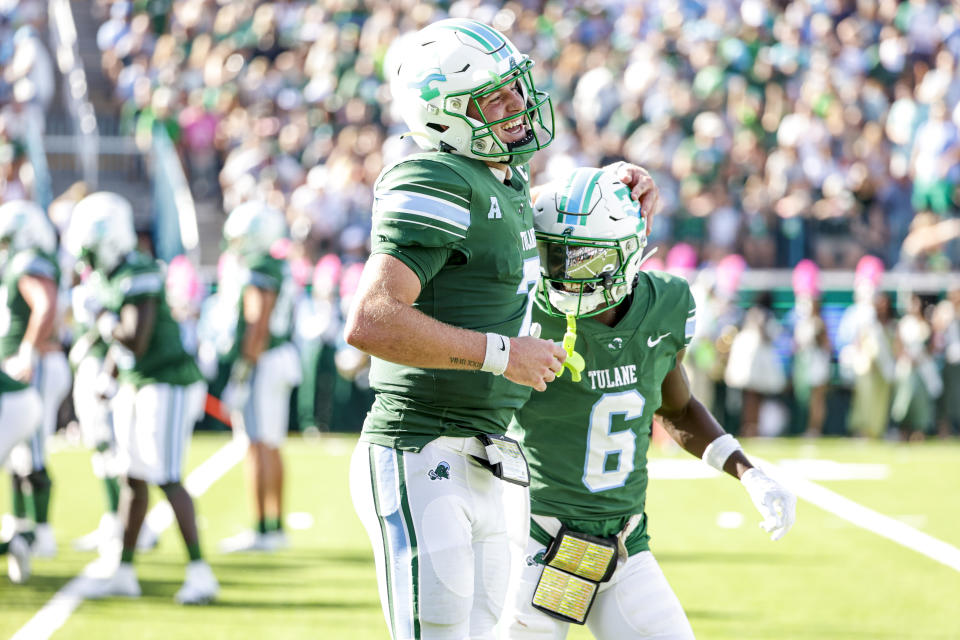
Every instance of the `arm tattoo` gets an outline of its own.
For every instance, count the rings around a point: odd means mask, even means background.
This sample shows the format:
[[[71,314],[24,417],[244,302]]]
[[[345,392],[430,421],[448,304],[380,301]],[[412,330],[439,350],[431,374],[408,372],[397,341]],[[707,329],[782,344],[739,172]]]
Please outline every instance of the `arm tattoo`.
[[[482,366],[482,363],[474,361],[470,359],[451,356],[450,359],[450,364],[455,365],[465,366],[471,369],[475,369],[479,370]]]

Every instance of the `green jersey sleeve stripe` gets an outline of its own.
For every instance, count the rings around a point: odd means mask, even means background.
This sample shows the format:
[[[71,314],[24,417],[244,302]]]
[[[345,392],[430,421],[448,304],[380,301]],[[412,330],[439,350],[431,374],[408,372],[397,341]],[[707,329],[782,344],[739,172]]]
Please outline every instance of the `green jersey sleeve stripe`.
[[[40,256],[32,256],[19,270],[22,275],[28,275],[41,277],[56,280],[56,267],[49,261]]]
[[[466,238],[466,235],[458,233],[450,229],[428,223],[428,222],[411,218],[387,217],[380,217],[379,220],[400,222],[414,224],[421,226],[438,230],[462,239]],[[413,215],[423,215],[416,212],[404,212]]]
[[[377,194],[374,209],[374,215],[392,212],[405,212],[418,214],[445,221],[453,226],[466,230],[470,223],[470,213],[468,209],[439,198],[406,191],[386,191]]]
[[[271,290],[278,290],[281,284],[276,278],[258,271],[250,271],[246,283],[262,289]]]
[[[408,183],[402,185],[403,189],[394,189],[408,192],[417,193],[427,196],[433,196],[459,206],[469,207],[470,202],[469,198],[429,185],[417,183]]]
[[[118,287],[121,293],[125,296],[132,296],[150,293],[157,293],[162,292],[164,284],[163,277],[158,273],[144,273],[129,277],[120,282]]]

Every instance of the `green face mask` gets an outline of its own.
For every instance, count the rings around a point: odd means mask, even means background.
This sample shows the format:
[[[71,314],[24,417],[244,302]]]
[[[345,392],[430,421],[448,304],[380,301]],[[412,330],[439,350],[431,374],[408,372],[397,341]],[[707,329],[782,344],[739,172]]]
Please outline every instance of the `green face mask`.
[[[533,82],[531,72],[534,63],[527,59],[523,65],[499,77],[494,75],[495,81],[478,90],[464,94],[477,105],[482,124],[478,126],[471,125],[472,133],[470,143],[470,150],[473,156],[516,166],[528,163],[535,152],[547,146],[552,142],[555,132],[555,118],[551,100],[547,93],[536,89]],[[478,99],[503,88],[515,82],[519,83],[526,100],[526,108],[519,112],[497,120],[487,121],[479,107]],[[503,143],[493,131],[493,127],[514,119],[523,116],[529,128],[528,136],[514,143]],[[448,115],[465,118],[462,114],[447,111]]]

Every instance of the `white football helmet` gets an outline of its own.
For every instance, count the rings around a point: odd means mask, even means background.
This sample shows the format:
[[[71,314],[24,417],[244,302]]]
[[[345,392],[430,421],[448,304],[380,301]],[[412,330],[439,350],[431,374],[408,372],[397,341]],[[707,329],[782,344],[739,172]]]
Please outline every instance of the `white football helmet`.
[[[66,235],[67,252],[77,260],[77,267],[87,266],[107,274],[111,273],[137,245],[137,237],[134,227],[132,206],[126,198],[114,192],[101,191],[86,196],[74,206]]]
[[[53,226],[40,206],[30,200],[14,200],[0,206],[0,266],[4,265],[8,258],[19,252],[27,250],[37,250],[50,254],[55,253],[57,245],[57,235]]]
[[[555,131],[554,112],[549,96],[534,87],[531,72],[534,63],[498,31],[480,22],[464,19],[448,19],[436,22],[409,36],[392,56],[393,62],[389,67],[392,95],[399,105],[404,119],[419,146],[428,150],[447,151],[477,159],[518,165],[528,162],[533,153],[551,143]],[[492,122],[467,116],[469,102],[515,82],[527,103],[523,112]],[[528,135],[519,141],[505,145],[493,132],[492,126],[521,116],[525,116]]]
[[[247,201],[238,206],[228,215],[223,228],[223,235],[227,248],[241,255],[249,255],[269,253],[274,243],[287,236],[288,228],[283,213],[261,201]]]
[[[534,204],[534,223],[541,264],[541,279],[537,295],[550,315],[586,317],[598,314],[619,304],[630,292],[641,264],[643,251],[646,245],[646,226],[638,203],[631,198],[630,189],[611,173],[595,168],[581,168],[541,189]]]

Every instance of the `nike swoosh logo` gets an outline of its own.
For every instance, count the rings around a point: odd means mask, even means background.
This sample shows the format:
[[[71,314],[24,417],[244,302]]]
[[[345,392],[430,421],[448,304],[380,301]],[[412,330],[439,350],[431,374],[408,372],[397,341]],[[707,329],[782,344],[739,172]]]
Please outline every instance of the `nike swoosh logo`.
[[[500,336],[500,349],[501,351],[505,351],[505,345],[504,340],[502,336]]]
[[[647,337],[647,346],[651,348],[655,346],[661,342],[664,338],[670,335],[670,332],[668,332],[662,335],[661,335],[655,340],[651,337]]]

